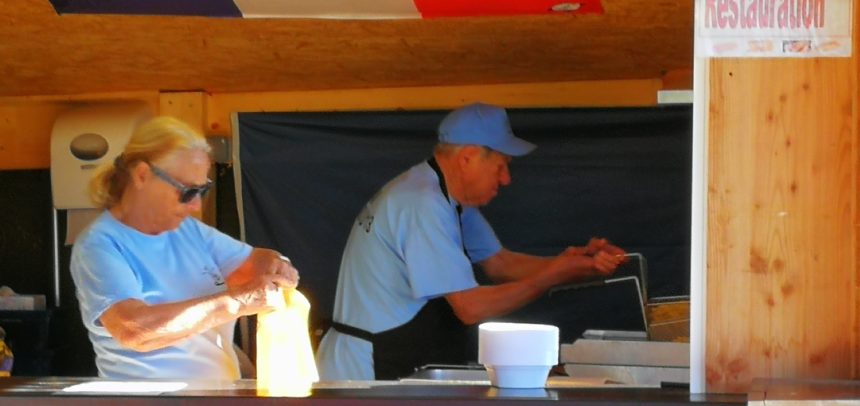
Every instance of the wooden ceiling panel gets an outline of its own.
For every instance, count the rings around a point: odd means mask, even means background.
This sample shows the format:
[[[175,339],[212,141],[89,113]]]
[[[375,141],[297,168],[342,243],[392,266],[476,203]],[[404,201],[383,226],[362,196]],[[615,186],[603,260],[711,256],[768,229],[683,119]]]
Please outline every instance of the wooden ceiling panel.
[[[0,19],[0,96],[55,95],[150,90],[227,92],[301,90],[620,79],[656,78],[668,71],[692,68],[692,0],[603,0],[604,15],[510,17],[364,21],[257,19],[99,15],[56,15],[48,0],[18,0],[3,3]]]

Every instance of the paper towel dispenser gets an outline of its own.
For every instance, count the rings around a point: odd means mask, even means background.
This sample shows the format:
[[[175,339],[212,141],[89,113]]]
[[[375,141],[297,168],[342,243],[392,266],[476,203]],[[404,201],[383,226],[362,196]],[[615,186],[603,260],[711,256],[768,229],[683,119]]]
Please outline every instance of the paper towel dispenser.
[[[87,190],[94,169],[104,162],[111,161],[120,154],[137,126],[154,115],[148,105],[142,102],[123,102],[119,103],[87,105],[70,109],[60,114],[55,121],[51,137],[51,182],[54,208],[66,209],[93,208]]]
[[[70,150],[72,155],[81,160],[90,161],[101,158],[107,154],[109,145],[106,139],[102,135],[91,133],[85,133],[77,136],[70,142]]]

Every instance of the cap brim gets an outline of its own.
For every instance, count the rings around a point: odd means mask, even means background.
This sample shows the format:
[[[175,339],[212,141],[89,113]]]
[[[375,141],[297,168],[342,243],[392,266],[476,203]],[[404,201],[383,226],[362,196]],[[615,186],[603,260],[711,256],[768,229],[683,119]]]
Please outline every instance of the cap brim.
[[[534,144],[514,136],[506,140],[504,144],[496,146],[495,150],[510,156],[523,156],[533,151],[537,147]]]

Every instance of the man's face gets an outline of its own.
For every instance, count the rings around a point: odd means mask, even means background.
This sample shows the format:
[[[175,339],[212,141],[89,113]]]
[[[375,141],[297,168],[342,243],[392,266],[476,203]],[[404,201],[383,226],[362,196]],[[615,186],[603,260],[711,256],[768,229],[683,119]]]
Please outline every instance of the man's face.
[[[473,207],[483,206],[489,203],[498,193],[499,187],[510,185],[511,179],[508,167],[511,157],[485,148],[470,146],[473,150],[463,152],[467,154],[464,160],[461,174],[462,178],[463,195],[460,200],[461,205]]]

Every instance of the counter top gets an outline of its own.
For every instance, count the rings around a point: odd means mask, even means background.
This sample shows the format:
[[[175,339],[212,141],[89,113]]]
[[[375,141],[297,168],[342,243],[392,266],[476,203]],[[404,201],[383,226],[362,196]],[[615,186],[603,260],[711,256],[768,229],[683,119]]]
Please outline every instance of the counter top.
[[[642,404],[681,405],[693,403],[731,405],[746,404],[747,395],[692,395],[685,389],[671,388],[592,387],[532,389],[501,389],[481,384],[428,384],[412,381],[358,381],[324,382],[315,384],[310,396],[305,398],[270,397],[258,395],[254,379],[226,382],[189,382],[185,388],[173,392],[157,393],[125,393],[113,394],[86,392],[68,394],[62,390],[74,385],[91,382],[116,382],[89,378],[69,378],[51,377],[31,378],[13,377],[0,379],[0,402],[5,406],[30,405],[36,403],[40,405],[87,406],[114,405],[120,397],[124,405],[169,405],[173,404],[214,406],[224,404],[289,404],[300,405],[311,404],[340,405],[401,404],[407,399],[410,405],[430,405],[443,403],[447,406],[469,405],[493,399],[495,405],[513,404],[520,405],[543,404],[547,401],[565,404]]]
[[[753,380],[749,394],[749,400],[751,404],[760,405],[778,405],[783,404],[794,405],[804,402],[828,402],[844,404],[860,404],[860,381],[852,380],[800,379],[782,378],[762,378]]]

